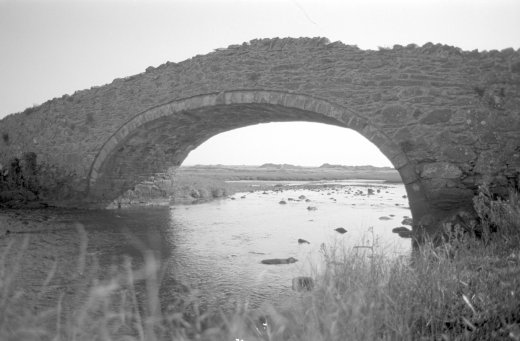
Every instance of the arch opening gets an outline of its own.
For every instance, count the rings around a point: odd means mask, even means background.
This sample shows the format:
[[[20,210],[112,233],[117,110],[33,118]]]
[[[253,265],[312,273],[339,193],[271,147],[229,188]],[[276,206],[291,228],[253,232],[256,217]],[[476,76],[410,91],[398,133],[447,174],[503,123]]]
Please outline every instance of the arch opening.
[[[127,190],[157,173],[180,166],[190,152],[213,136],[234,129],[261,123],[276,122],[302,121],[328,124],[351,129],[359,133],[375,145],[388,159],[399,172],[407,190],[412,214],[421,213],[426,210],[427,203],[421,190],[414,168],[409,162],[404,152],[391,139],[360,116],[336,104],[317,98],[305,95],[274,91],[254,90],[248,91],[242,90],[202,95],[176,101],[150,109],[133,117],[106,141],[93,163],[89,173],[87,194],[88,200],[110,202]]]
[[[276,122],[258,124],[236,129],[230,130],[212,137],[192,151],[182,163],[183,167],[207,165],[240,166],[283,165],[313,168],[335,166],[362,166],[383,167],[393,169],[393,165],[380,151],[376,146],[354,130],[334,125],[320,123],[296,121]]]

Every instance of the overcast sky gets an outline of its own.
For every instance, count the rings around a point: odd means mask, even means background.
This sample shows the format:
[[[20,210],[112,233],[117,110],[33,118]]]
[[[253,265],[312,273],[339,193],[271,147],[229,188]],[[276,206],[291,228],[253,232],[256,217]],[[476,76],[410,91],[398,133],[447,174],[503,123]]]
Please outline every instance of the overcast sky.
[[[61,0],[0,0],[0,117],[75,91],[109,83],[114,79],[141,73],[149,66],[157,66],[167,61],[179,62],[199,54],[206,54],[216,49],[258,38],[281,37],[320,36],[369,49],[414,43],[420,45],[429,42],[458,46],[465,50],[488,50],[520,47],[520,0],[514,0],[355,0],[183,0]],[[317,165],[324,163],[391,165],[366,139],[347,129],[301,123],[260,125],[226,133],[215,137],[190,154],[185,163],[256,164],[269,162]]]

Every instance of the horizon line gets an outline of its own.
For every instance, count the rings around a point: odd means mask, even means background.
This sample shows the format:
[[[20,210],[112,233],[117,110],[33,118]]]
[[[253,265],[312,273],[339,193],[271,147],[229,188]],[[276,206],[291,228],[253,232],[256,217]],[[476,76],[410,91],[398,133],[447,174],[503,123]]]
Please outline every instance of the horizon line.
[[[242,166],[259,167],[267,165],[282,166],[290,166],[306,168],[319,168],[325,165],[333,166],[338,167],[366,167],[385,168],[389,168],[396,169],[392,166],[379,166],[367,164],[361,165],[346,165],[342,164],[324,163],[320,165],[302,165],[286,163],[276,163],[266,162],[268,163],[256,164],[227,164],[219,163],[199,164],[201,163],[193,164],[182,164],[178,167],[183,167],[206,166]]]

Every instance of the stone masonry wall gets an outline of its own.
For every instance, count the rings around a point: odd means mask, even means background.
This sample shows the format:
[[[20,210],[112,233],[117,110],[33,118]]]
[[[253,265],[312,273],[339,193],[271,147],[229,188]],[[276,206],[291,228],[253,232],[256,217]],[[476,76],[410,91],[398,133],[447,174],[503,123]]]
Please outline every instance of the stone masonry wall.
[[[179,63],[167,63],[157,67],[148,67],[146,72],[51,100],[41,105],[0,120],[0,163],[5,171],[12,159],[28,152],[36,153],[39,163],[57,178],[46,186],[46,200],[57,202],[88,197],[93,167],[101,171],[110,168],[111,176],[103,178],[105,188],[111,186],[117,168],[121,179],[125,177],[122,154],[117,151],[131,146],[153,154],[153,145],[159,145],[175,132],[178,140],[167,142],[174,150],[176,162],[143,165],[142,176],[164,171],[163,166],[180,164],[189,151],[216,133],[240,126],[268,121],[300,119],[335,124],[358,130],[390,157],[385,146],[390,143],[406,158],[406,167],[396,166],[404,179],[410,179],[409,193],[414,184],[427,208],[437,212],[452,212],[461,208],[468,210],[478,185],[487,182],[498,194],[503,194],[508,185],[518,185],[520,169],[520,52],[512,49],[485,52],[463,51],[458,48],[428,43],[421,47],[410,45],[372,51],[366,51],[339,42],[331,43],[325,38],[258,39],[223,49]],[[248,105],[246,100],[229,116],[223,108],[178,110],[164,121],[150,122],[125,135],[125,140],[114,140],[112,149],[103,151],[103,158],[98,157],[104,146],[126,123],[153,109],[196,96],[246,90],[251,91],[276,91],[307,96],[344,109],[363,119],[363,125],[341,119],[331,120],[302,105],[300,109],[283,110],[284,104]],[[127,172],[129,177],[123,185],[127,189],[143,178]],[[428,215],[422,210],[413,217],[428,224]],[[169,153],[156,151],[156,159],[168,159]],[[182,127],[197,127],[185,136],[181,136]],[[94,167],[96,160],[103,160],[103,165]],[[242,117],[240,113],[247,108],[248,114]],[[148,131],[154,144],[148,143]],[[331,146],[331,148],[346,148],[350,146]],[[161,130],[162,123],[170,128]]]

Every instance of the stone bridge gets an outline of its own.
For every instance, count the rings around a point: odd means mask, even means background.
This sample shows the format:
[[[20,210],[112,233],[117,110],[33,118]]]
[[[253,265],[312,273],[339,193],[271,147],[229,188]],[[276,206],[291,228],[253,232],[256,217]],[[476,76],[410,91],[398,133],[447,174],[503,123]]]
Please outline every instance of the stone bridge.
[[[38,167],[33,171],[40,199],[63,205],[106,204],[152,175],[180,165],[191,150],[216,134],[232,129],[265,122],[296,121],[319,122],[352,129],[360,133],[379,148],[399,172],[408,192],[410,205],[416,225],[433,230],[442,220],[457,214],[472,213],[472,199],[480,184],[487,183],[497,193],[503,193],[508,185],[518,186],[520,169],[520,52],[512,49],[485,52],[467,51],[437,44],[398,46],[377,51],[366,51],[339,42],[331,43],[325,38],[287,38],[256,40],[222,49],[178,63],[169,62],[140,74],[116,80],[106,85],[76,92],[0,120],[0,158],[5,183],[13,158],[21,159],[20,170],[27,155],[37,156]],[[356,146],[336,145],[328,147],[346,151]]]

